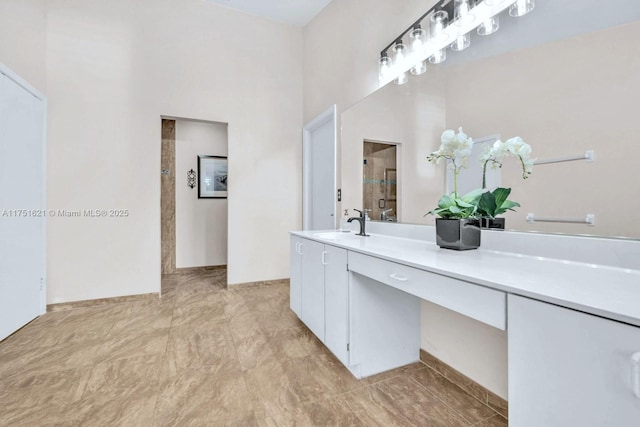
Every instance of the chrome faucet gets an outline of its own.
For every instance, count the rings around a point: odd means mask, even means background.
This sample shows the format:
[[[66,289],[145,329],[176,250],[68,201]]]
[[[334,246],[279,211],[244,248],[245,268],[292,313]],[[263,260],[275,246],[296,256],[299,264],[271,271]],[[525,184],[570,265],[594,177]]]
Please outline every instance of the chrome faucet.
[[[388,219],[387,213],[392,211],[394,209],[390,208],[389,209],[383,210],[381,213],[380,220],[383,221],[387,221]]]
[[[360,228],[360,232],[356,235],[363,236],[368,236],[365,231],[366,220],[365,217],[365,212],[360,210],[354,209],[357,212],[359,212],[359,217],[350,217],[348,220],[349,224],[350,223],[355,220],[359,222]]]

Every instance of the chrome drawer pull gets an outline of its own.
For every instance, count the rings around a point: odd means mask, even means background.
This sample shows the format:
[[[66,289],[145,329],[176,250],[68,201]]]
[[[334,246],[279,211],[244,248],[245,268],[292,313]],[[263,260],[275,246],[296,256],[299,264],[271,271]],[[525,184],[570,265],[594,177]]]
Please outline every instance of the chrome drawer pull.
[[[389,277],[395,280],[400,281],[407,281],[408,279],[407,277],[396,275],[398,274],[393,273],[389,275]]]

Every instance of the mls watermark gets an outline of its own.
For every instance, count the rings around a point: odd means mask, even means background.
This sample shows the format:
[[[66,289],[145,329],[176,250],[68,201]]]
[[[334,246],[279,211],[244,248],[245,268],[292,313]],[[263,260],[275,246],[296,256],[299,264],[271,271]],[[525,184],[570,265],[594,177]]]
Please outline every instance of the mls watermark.
[[[130,216],[130,212],[129,209],[50,209],[4,209],[0,211],[0,218],[15,218],[44,217],[77,218],[125,218]]]

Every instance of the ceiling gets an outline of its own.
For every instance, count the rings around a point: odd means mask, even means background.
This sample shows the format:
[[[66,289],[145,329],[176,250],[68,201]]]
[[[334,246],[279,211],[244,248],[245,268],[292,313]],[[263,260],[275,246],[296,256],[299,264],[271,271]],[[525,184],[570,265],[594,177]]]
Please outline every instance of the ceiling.
[[[298,26],[304,26],[309,22],[326,6],[332,1],[330,0],[207,0],[207,1],[250,14],[262,17],[277,22]]]

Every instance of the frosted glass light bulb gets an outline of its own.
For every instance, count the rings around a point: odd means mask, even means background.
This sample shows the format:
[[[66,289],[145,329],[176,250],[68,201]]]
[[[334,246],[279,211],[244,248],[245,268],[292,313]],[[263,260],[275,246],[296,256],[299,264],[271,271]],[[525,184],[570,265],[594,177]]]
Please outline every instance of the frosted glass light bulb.
[[[400,73],[396,79],[395,78],[394,83],[398,85],[402,85],[408,82],[408,77],[406,72],[402,72],[404,73]]]
[[[448,37],[445,30],[448,24],[448,14],[446,11],[442,10],[433,13],[430,18],[430,28],[431,38],[440,41],[446,41]]]
[[[535,0],[517,0],[514,4],[510,6],[509,11],[509,15],[515,17],[520,17],[525,15],[532,11],[535,7]]]
[[[423,60],[425,52],[425,46],[424,42],[426,37],[426,33],[419,24],[416,24],[409,34],[411,50],[410,51],[410,63],[414,64],[410,71],[414,75],[422,75],[426,70],[426,61]]]
[[[406,64],[407,56],[406,47],[401,40],[396,42],[393,48],[394,53],[394,57],[393,64],[394,68],[399,71],[404,71]]]
[[[453,51],[461,51],[469,47],[470,45],[470,37],[469,33],[466,34],[458,37],[450,46]]]
[[[426,61],[424,60],[417,63],[417,64],[412,67],[410,71],[412,75],[420,75],[426,72],[427,70]]]
[[[481,24],[477,29],[477,33],[480,35],[489,35],[495,33],[499,28],[499,16],[497,15],[488,19]]]
[[[455,24],[460,26],[465,25],[475,20],[475,16],[471,12],[471,7],[470,0],[454,0],[454,8]]]
[[[408,82],[408,77],[406,73],[407,65],[407,57],[406,46],[402,42],[402,40],[397,40],[393,48],[395,54],[393,62],[393,67],[395,72],[399,72],[396,79],[395,78],[395,83],[400,85]]]
[[[416,25],[409,34],[411,46],[411,54],[414,56],[418,56],[423,52],[424,48],[424,44],[426,36],[426,32],[422,29],[420,25]]]
[[[433,64],[438,64],[444,62],[446,59],[446,49],[441,49],[429,57],[429,62]]]
[[[379,82],[387,81],[391,76],[392,68],[391,60],[385,53],[380,57],[378,65],[379,67]]]

